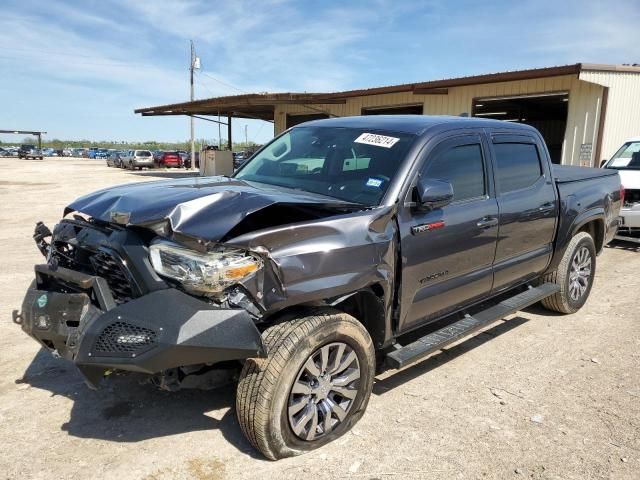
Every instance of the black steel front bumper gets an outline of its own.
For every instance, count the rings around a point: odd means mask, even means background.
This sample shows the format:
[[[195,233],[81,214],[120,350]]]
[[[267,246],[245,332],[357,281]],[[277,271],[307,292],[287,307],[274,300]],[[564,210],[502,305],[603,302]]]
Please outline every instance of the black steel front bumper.
[[[47,265],[36,265],[36,280],[26,293],[21,313],[14,316],[24,331],[49,350],[74,362],[84,375],[89,385],[95,387],[106,370],[117,369],[152,374],[180,366],[215,363],[230,360],[238,360],[266,355],[260,333],[248,313],[240,309],[223,309],[199,300],[173,288],[155,291],[117,306],[104,279],[61,268],[53,270]]]

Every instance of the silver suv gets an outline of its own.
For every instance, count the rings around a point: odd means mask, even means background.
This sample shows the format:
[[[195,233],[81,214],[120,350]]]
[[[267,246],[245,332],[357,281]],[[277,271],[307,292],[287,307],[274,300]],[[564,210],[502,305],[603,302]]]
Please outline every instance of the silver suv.
[[[152,153],[148,150],[130,150],[125,152],[125,155],[123,156],[122,163],[123,168],[127,168],[132,170],[137,168],[140,169],[143,167],[153,168],[154,165]]]

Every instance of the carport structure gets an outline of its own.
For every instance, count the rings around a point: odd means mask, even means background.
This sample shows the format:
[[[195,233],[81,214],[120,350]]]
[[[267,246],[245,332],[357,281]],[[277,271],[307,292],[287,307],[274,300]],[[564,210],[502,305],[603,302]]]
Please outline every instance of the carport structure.
[[[267,93],[263,94],[246,94],[233,96],[219,97],[160,106],[136,109],[135,113],[145,116],[189,116],[206,120],[217,121],[205,117],[210,116],[216,117],[221,116],[227,118],[226,124],[228,135],[228,149],[232,148],[232,118],[255,119],[274,122],[277,106],[288,105],[295,105],[302,108],[306,108],[308,112],[316,112],[317,118],[325,118],[327,115],[324,110],[313,108],[314,104],[330,104],[345,103],[347,100],[331,98],[329,94],[287,93]]]
[[[31,131],[9,130],[0,130],[0,134],[5,134],[28,135],[33,135],[37,137],[38,144],[38,148],[41,149],[42,145],[42,135],[44,135],[48,132],[40,131]]]
[[[256,118],[273,122],[275,135],[305,121],[336,116],[388,114],[460,115],[482,117],[529,124],[537,128],[543,135],[555,163],[586,166],[597,166],[600,160],[613,154],[626,139],[640,134],[640,65],[607,65],[579,63],[568,65],[487,74],[389,86],[327,93],[271,93],[235,95],[138,109],[134,112],[147,116],[168,115],[224,115],[228,117],[229,139],[231,118]]]

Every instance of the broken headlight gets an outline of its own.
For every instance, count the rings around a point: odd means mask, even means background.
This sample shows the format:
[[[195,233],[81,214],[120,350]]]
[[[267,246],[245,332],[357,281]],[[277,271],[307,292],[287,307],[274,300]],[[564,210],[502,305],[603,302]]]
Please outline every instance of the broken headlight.
[[[198,252],[160,239],[152,243],[150,247],[150,261],[155,271],[160,275],[177,281],[188,291],[203,294],[217,294],[223,292],[227,287],[240,282],[251,275],[262,267],[261,259],[242,250],[238,249],[220,247],[216,250],[205,253]]]

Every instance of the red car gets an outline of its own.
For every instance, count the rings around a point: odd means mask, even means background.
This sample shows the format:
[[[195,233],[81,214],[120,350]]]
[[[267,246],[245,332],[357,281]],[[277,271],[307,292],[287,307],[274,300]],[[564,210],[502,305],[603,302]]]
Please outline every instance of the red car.
[[[171,167],[179,168],[183,167],[183,161],[180,155],[176,152],[164,152],[160,154],[156,162],[158,167],[172,168]]]

